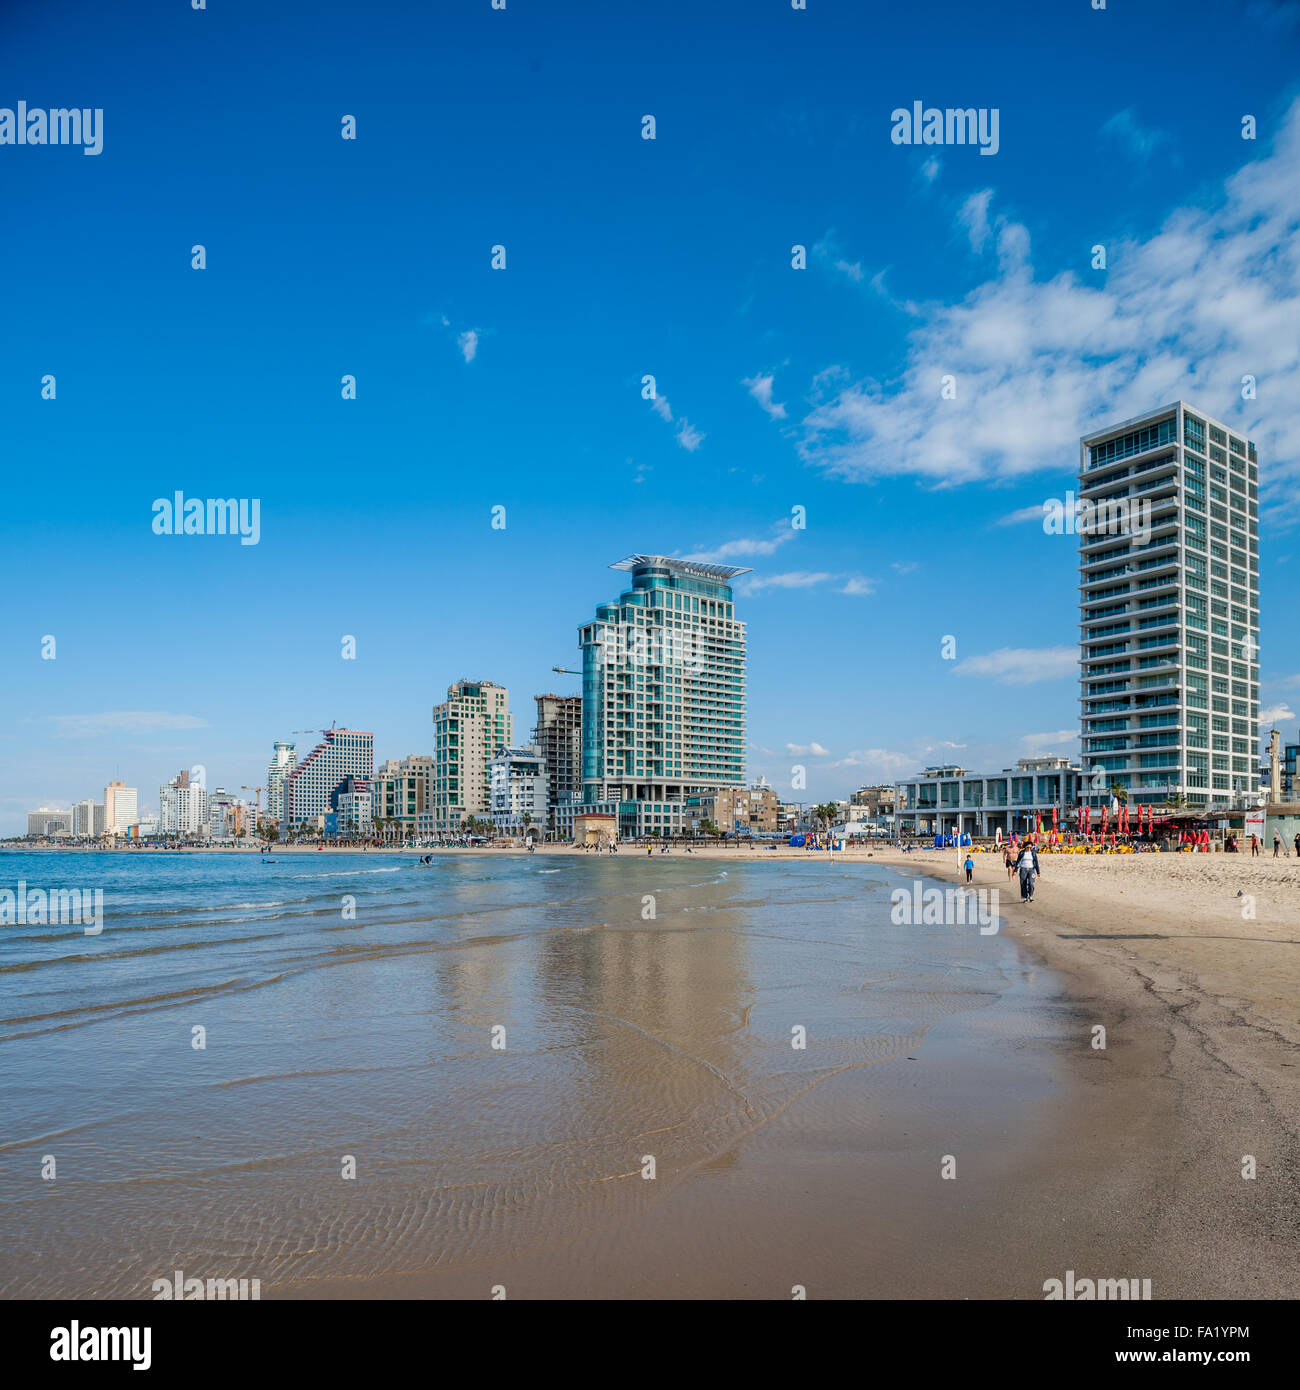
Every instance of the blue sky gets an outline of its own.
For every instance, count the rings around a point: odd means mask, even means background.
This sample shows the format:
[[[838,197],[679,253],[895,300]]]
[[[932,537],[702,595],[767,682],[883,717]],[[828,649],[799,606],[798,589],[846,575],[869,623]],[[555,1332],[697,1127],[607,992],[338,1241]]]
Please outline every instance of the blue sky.
[[[201,761],[212,785],[256,784],[276,737],[333,721],[375,731],[379,758],[430,750],[430,708],[462,674],[508,685],[520,736],[531,728],[533,693],[577,687],[549,667],[576,664],[576,627],[621,586],[608,564],[631,551],[705,555],[754,568],[736,596],[749,630],[751,770],[788,787],[792,762],[808,767],[806,800],[948,759],[998,768],[1029,752],[1077,750],[1075,543],[1016,517],[1071,488],[1080,432],[1182,396],[1249,435],[1261,450],[1262,705],[1294,740],[1300,664],[1294,573],[1300,564],[1300,260],[1300,4],[932,5],[924,11],[827,0],[613,6],[599,3],[213,5],[203,12],[177,4],[5,6],[0,18],[0,106],[103,108],[104,150],[0,146],[5,292],[0,368],[4,471],[0,833],[22,832],[24,810],[94,795],[118,775],[155,806],[159,780]],[[261,499],[261,543],[153,534],[151,502],[174,493]],[[890,113],[914,103],[999,109],[1000,150],[893,145]],[[658,409],[641,398],[643,375],[656,376]]]

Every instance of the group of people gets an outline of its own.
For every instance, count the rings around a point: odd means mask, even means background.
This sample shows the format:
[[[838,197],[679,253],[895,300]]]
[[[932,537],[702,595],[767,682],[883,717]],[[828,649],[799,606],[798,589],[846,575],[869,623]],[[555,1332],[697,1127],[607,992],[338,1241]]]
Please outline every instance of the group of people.
[[[1026,840],[1017,848],[1007,841],[1003,846],[1004,862],[1010,882],[1018,873],[1022,902],[1032,902],[1034,897],[1034,879],[1041,873],[1036,846],[1032,841]],[[969,850],[963,864],[966,883],[972,883],[975,862],[972,854]]]
[[[1277,858],[1281,853],[1290,858],[1290,851],[1286,846],[1279,831],[1275,829],[1273,839],[1273,857]],[[1251,848],[1251,857],[1259,857],[1261,851],[1258,834],[1252,833],[1250,838]],[[1297,857],[1300,858],[1300,831],[1294,837],[1294,845]],[[1234,836],[1229,842],[1229,852],[1236,852],[1236,844]]]

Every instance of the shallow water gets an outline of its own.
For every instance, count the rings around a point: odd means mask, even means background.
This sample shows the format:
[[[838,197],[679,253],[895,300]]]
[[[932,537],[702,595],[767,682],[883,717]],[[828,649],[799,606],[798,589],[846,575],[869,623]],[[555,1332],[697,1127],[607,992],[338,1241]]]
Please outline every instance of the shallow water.
[[[687,857],[443,856],[430,868],[393,856],[291,854],[263,866],[254,855],[0,854],[0,886],[103,888],[103,933],[51,925],[0,927],[0,1296],[149,1296],[152,1280],[172,1275],[261,1278],[262,1296],[415,1272],[486,1268],[506,1258],[550,1252],[632,1221],[720,1164],[744,1165],[749,1144],[779,1117],[816,1135],[825,1083],[855,1072],[864,1079],[849,1103],[885,1107],[880,1126],[907,1120],[897,1085],[873,1093],[870,1068],[916,1057],[934,1031],[991,1008],[968,1032],[1002,1040],[983,1060],[991,1096],[1022,1086],[1012,1054],[1025,1017],[1005,1001],[1027,970],[1013,943],[970,927],[892,925],[889,890],[911,881],[881,865],[694,861]],[[58,1164],[54,1181],[41,1179],[48,1154]]]

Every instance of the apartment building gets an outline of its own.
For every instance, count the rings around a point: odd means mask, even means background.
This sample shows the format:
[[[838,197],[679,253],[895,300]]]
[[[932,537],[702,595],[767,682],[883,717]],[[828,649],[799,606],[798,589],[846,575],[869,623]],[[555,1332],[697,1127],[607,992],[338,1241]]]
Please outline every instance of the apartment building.
[[[462,679],[448,687],[447,700],[433,708],[434,744],[434,828],[438,835],[456,835],[468,817],[487,818],[490,813],[490,762],[499,750],[513,745],[513,723],[506,689],[491,682]]]
[[[1108,802],[1112,784],[1124,784],[1132,806],[1181,796],[1193,808],[1227,801],[1254,788],[1258,770],[1259,646],[1258,460],[1254,443],[1182,400],[1082,437],[1078,497],[1093,513],[1092,526],[1079,528],[1082,767],[1089,804]]]
[[[535,830],[539,838],[548,825],[548,772],[541,750],[535,746],[501,748],[490,762],[489,779],[491,802],[491,817],[496,833],[506,835],[520,835],[529,830]]]
[[[377,831],[382,835],[400,840],[429,837],[435,832],[434,799],[435,765],[432,755],[409,755],[401,760],[387,760],[376,772],[372,783],[373,815]]]

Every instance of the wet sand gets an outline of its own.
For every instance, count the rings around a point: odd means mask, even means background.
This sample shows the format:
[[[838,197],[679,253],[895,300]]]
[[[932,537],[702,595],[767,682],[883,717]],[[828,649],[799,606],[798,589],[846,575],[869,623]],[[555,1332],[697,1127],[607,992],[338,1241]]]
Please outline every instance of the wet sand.
[[[484,1297],[498,1283],[513,1297],[790,1297],[795,1284],[820,1298],[1041,1298],[1044,1280],[1065,1275],[1150,1278],[1155,1298],[1294,1298],[1300,1291],[1300,1193],[1296,963],[1298,865],[1222,856],[1045,856],[1036,902],[1023,907],[994,857],[977,856],[976,885],[1002,889],[1005,925],[1032,962],[1002,1002],[1024,1031],[964,1019],[930,1029],[923,1049],[829,1081],[633,1218],[565,1245],[468,1270],[412,1271],[357,1285],[330,1283],[300,1293],[417,1297]],[[895,866],[903,883],[918,873],[957,883],[955,854],[875,850],[844,856]],[[1238,887],[1256,896],[1257,921],[1242,922]],[[956,1158],[956,1180],[939,1177],[942,1156]],[[1013,1089],[996,1060],[1016,1061]],[[1096,1025],[1106,1028],[1105,1050],[1092,1047]],[[1257,1177],[1242,1177],[1245,1156],[1254,1157]]]
[[[1294,1297],[1297,1291],[1296,1040],[1289,865],[1195,856],[1047,857],[1036,903],[1003,896],[1004,933],[889,925],[889,891],[921,874],[955,880],[956,855],[873,850],[834,856],[733,850],[666,856],[460,851],[430,870],[372,851],[289,862],[275,888],[285,920],[222,926],[236,960],[248,931],[267,973],[189,1005],[64,1018],[30,1042],[52,1075],[69,1076],[68,1058],[100,1059],[70,1099],[34,1097],[27,1131],[2,1136],[6,1293],[144,1296],[158,1273],[261,1277],[264,1297],[486,1298],[500,1285],[510,1298],[790,1298],[798,1285],[812,1298],[1040,1298],[1050,1277],[1151,1278],[1154,1297]],[[359,871],[371,887],[351,936],[334,937],[331,905]],[[202,1018],[220,1043],[201,1061],[188,1051],[187,1028]],[[32,1181],[33,1152],[60,1151],[59,1185]],[[999,860],[978,855],[977,886],[1007,888]],[[262,876],[254,864],[227,896],[242,913]],[[1244,875],[1259,917],[1244,930],[1233,884]],[[358,1181],[338,1181],[339,1154],[357,1154]],[[511,1048],[494,1056],[486,1036],[504,1021]],[[792,1026],[808,1028],[809,1048],[790,1049]],[[206,970],[219,985],[230,972],[221,956]],[[1254,1155],[1259,1177],[1241,1178],[1242,1155]],[[1106,1027],[1106,1050],[1091,1047],[1094,1025]],[[656,1178],[641,1177],[643,1156],[656,1156]],[[171,970],[192,955],[150,957]]]

